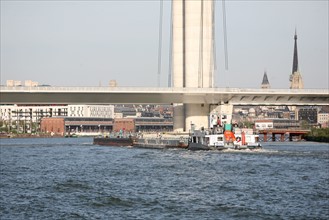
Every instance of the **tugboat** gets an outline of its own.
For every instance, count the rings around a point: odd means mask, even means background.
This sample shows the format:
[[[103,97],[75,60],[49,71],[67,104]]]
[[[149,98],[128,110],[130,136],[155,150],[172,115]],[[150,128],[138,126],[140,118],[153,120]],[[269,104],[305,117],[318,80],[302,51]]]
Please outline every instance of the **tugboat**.
[[[193,131],[190,136],[190,142],[188,146],[188,149],[193,151],[198,150],[217,150],[234,149],[238,150],[245,149],[254,149],[261,148],[261,144],[259,142],[259,136],[253,133],[252,129],[232,129],[231,124],[225,124],[224,131],[220,128],[213,129],[209,130],[202,129]]]
[[[253,129],[239,129],[239,128],[234,130],[235,138],[236,136],[235,148],[240,149],[258,149],[262,148],[261,144],[259,142],[259,136],[258,134],[254,134]]]

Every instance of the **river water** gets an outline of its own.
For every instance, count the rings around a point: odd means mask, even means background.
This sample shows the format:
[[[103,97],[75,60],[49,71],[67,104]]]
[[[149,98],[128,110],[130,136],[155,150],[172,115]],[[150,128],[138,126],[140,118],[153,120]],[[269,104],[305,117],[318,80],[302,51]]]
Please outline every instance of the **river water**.
[[[52,138],[48,139],[1,139],[0,154],[0,219],[7,219],[329,219],[329,145],[309,142],[289,143],[263,143],[263,149],[254,151],[196,152],[184,150],[168,150],[140,149],[124,147],[115,147],[93,146],[91,138]]]

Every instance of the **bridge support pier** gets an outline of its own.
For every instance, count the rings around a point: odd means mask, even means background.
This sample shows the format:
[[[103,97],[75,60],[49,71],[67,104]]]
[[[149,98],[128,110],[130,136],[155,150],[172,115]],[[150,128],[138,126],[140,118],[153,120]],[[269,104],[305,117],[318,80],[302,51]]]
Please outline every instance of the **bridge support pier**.
[[[192,124],[196,129],[200,129],[201,127],[208,128],[209,120],[209,104],[174,104],[174,131],[179,132],[186,132],[190,131]]]
[[[276,138],[275,140],[275,133],[272,133],[272,142],[275,142]]]
[[[174,131],[179,132],[189,132],[192,126],[199,131],[202,127],[207,128],[211,127],[210,126],[210,115],[216,115],[223,122],[231,123],[233,110],[233,105],[229,104],[216,105],[204,104],[174,104]],[[225,116],[225,119],[220,117]]]

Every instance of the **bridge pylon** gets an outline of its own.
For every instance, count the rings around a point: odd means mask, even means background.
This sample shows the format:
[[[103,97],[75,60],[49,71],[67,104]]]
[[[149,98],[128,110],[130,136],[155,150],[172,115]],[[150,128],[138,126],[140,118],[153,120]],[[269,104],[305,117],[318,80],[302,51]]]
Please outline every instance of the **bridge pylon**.
[[[214,2],[201,0],[187,1],[181,0],[172,1],[173,31],[173,48],[172,52],[173,74],[173,87],[180,88],[212,88],[214,84],[213,74],[214,72]],[[206,103],[200,104],[174,104],[174,131],[188,131],[191,125],[194,124],[196,129],[203,127],[208,127],[210,109],[210,105]]]

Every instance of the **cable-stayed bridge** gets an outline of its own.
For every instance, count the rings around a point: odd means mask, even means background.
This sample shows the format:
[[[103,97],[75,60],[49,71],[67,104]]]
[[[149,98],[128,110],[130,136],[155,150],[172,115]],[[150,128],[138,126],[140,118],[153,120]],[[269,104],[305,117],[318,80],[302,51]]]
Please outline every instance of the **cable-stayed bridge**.
[[[208,126],[209,114],[232,115],[233,105],[329,105],[329,89],[254,89],[232,88],[215,88],[214,83],[215,57],[215,30],[214,1],[193,0],[195,1],[175,0],[172,4],[172,26],[171,65],[172,76],[168,77],[173,86],[169,88],[125,87],[0,87],[0,104],[110,104],[128,103],[135,104],[174,104],[174,130],[179,131],[186,131],[192,123],[198,128]],[[161,40],[159,40],[159,52],[158,67],[161,66]],[[291,81],[301,81],[300,77],[294,77]],[[161,37],[161,18],[159,35]],[[298,66],[292,70],[298,70]],[[161,74],[158,68],[158,76]]]

